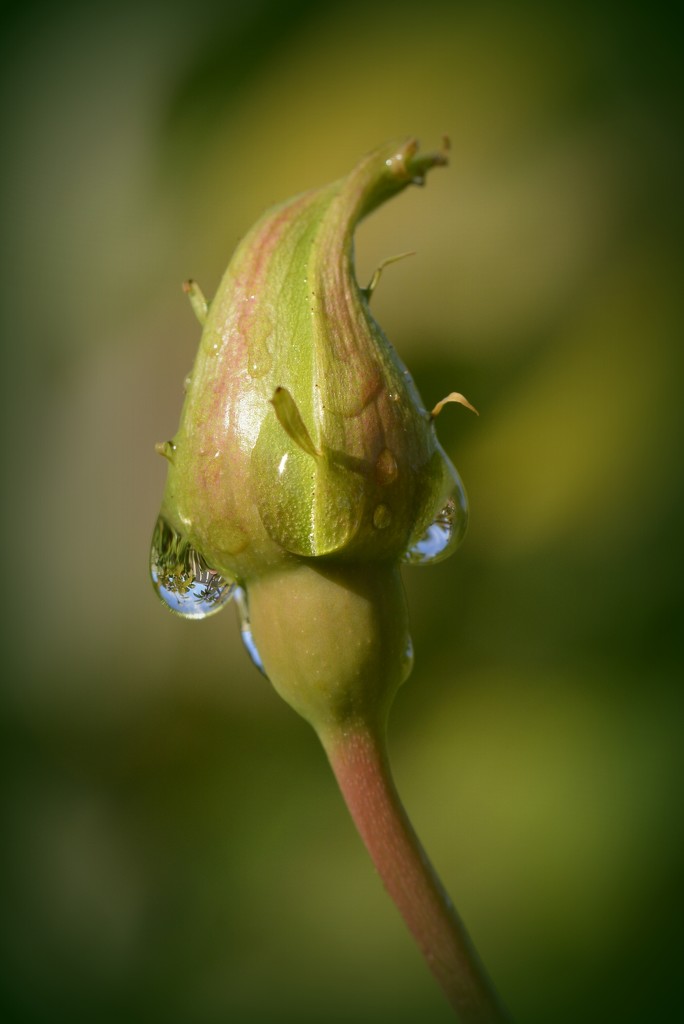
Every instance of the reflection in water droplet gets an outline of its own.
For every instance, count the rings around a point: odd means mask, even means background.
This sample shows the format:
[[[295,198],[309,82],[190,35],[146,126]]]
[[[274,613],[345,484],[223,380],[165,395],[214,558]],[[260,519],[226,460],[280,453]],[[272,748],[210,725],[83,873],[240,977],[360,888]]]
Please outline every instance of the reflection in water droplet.
[[[403,658],[403,675],[402,682],[406,681],[410,675],[414,664],[414,650],[412,638],[409,636]]]
[[[410,546],[403,556],[402,561],[414,565],[427,565],[440,561],[451,555],[464,536],[467,520],[467,515],[464,494],[460,492],[448,498],[443,507],[419,539]]]
[[[203,556],[192,547],[186,539],[176,532],[161,515],[157,521],[153,536],[150,555],[150,571],[154,587],[162,601],[174,612],[188,618],[201,619],[217,611],[228,603],[234,593],[235,585],[208,566]]]
[[[374,509],[373,520],[373,525],[378,529],[385,529],[390,525],[391,519],[391,512],[387,505],[380,504]]]
[[[235,600],[239,611],[241,634],[242,640],[251,660],[257,669],[265,676],[266,675],[260,655],[252,635],[247,600],[245,592],[243,588],[237,587],[235,591]]]
[[[385,448],[381,452],[376,461],[375,466],[375,473],[377,481],[381,486],[386,486],[392,483],[396,480],[398,473],[398,469],[395,457],[389,449]]]

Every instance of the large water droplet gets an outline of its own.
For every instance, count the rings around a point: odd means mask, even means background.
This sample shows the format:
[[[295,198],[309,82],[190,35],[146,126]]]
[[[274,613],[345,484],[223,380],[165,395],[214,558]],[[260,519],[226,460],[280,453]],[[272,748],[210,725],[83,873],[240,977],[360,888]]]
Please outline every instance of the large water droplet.
[[[266,674],[261,657],[252,634],[246,593],[241,587],[237,587],[235,591],[235,600],[239,611],[241,634],[242,640],[251,660],[257,669],[266,677]]]
[[[174,612],[188,618],[201,619],[217,611],[228,603],[235,590],[235,584],[210,568],[201,554],[192,547],[187,540],[173,529],[163,516],[159,516],[155,527],[150,554],[150,571],[154,587],[162,601]]]
[[[430,524],[418,539],[412,543],[402,557],[403,562],[414,565],[424,565],[433,564],[446,558],[451,555],[463,538],[467,523],[467,505],[463,489],[457,489],[448,499]]]

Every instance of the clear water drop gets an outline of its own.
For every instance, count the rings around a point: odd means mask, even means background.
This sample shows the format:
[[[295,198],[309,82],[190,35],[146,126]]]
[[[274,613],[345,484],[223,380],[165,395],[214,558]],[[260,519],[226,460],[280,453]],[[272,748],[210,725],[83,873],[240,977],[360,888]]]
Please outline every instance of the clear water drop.
[[[243,588],[237,587],[235,591],[235,600],[239,611],[241,634],[242,640],[252,662],[259,671],[266,677],[266,674],[260,654],[253,638],[249,616],[249,612],[246,594]]]
[[[375,464],[375,473],[376,479],[380,485],[387,486],[391,484],[397,479],[398,473],[398,468],[396,460],[392,452],[387,447],[380,452]]]
[[[262,312],[257,320],[254,319],[253,310],[249,310],[248,314],[242,318],[243,325],[242,329],[247,341],[247,369],[250,376],[254,379],[263,378],[272,367],[273,325],[271,319]],[[250,300],[254,300],[257,296],[249,296]]]
[[[161,515],[157,521],[153,535],[150,554],[150,571],[153,584],[158,595],[171,611],[187,618],[202,619],[214,613],[227,604],[235,592],[235,584],[208,566],[204,558]]]
[[[414,648],[411,636],[409,635],[403,657],[403,677],[402,682],[406,682],[412,671],[414,663]]]
[[[460,489],[450,496],[422,535],[412,543],[402,557],[403,562],[413,565],[424,565],[433,564],[450,556],[462,540],[467,524],[467,507],[464,493]]]

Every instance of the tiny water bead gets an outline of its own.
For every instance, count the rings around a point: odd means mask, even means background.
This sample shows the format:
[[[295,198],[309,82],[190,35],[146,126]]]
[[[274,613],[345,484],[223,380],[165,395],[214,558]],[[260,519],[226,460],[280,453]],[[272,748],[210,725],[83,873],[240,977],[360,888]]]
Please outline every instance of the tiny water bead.
[[[376,461],[375,466],[375,475],[377,480],[380,485],[385,486],[392,484],[397,479],[398,473],[398,468],[396,460],[393,454],[389,449],[385,448],[381,452]]]
[[[445,504],[418,540],[411,544],[402,557],[402,562],[414,565],[427,565],[436,563],[450,556],[462,540],[467,524],[467,509],[463,492],[449,497]]]
[[[193,548],[186,539],[174,530],[164,517],[160,516],[157,521],[153,535],[150,554],[150,572],[154,587],[161,600],[175,613],[187,618],[201,619],[213,614],[229,602],[235,591],[235,584],[209,567],[202,555]]]

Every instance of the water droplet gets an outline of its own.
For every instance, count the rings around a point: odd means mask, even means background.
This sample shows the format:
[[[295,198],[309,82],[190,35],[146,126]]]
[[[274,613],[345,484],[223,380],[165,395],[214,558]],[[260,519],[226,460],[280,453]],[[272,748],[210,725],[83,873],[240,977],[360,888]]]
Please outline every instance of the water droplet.
[[[390,525],[391,519],[391,512],[387,505],[380,504],[374,509],[373,520],[373,525],[378,529],[385,529]]]
[[[258,348],[255,346],[249,349],[248,367],[247,367],[249,375],[254,379],[263,377],[267,374],[271,367],[272,361],[270,353],[265,346]]]
[[[414,565],[424,565],[433,564],[450,556],[462,540],[467,524],[467,508],[465,494],[460,489],[449,497],[444,505],[418,540],[411,544],[402,557],[403,562]]]
[[[398,152],[385,160],[385,164],[392,173],[398,176],[404,174],[406,169],[405,166],[405,158],[403,152]]]
[[[243,588],[237,587],[235,591],[235,600],[239,611],[241,634],[242,640],[251,660],[257,669],[266,677],[266,673],[259,652],[252,635],[246,594]]]
[[[203,556],[192,547],[186,539],[176,532],[161,515],[157,521],[153,536],[150,555],[150,571],[154,587],[162,601],[174,612],[188,618],[201,619],[217,611],[228,603],[235,590],[235,585],[208,566]]]
[[[382,486],[388,486],[396,480],[398,473],[398,469],[396,460],[392,452],[388,448],[384,448],[381,452],[376,461],[375,466],[375,473],[377,482]]]
[[[406,682],[412,671],[414,663],[414,650],[412,638],[409,636],[403,656],[403,673],[402,682]]]
[[[242,330],[246,332],[247,344],[247,368],[249,375],[253,378],[260,378],[266,375],[272,366],[272,356],[271,349],[274,345],[273,332],[273,324],[270,318],[262,312],[258,319],[254,316],[254,311],[250,310],[248,315],[241,319]],[[249,298],[254,299],[255,295]]]

